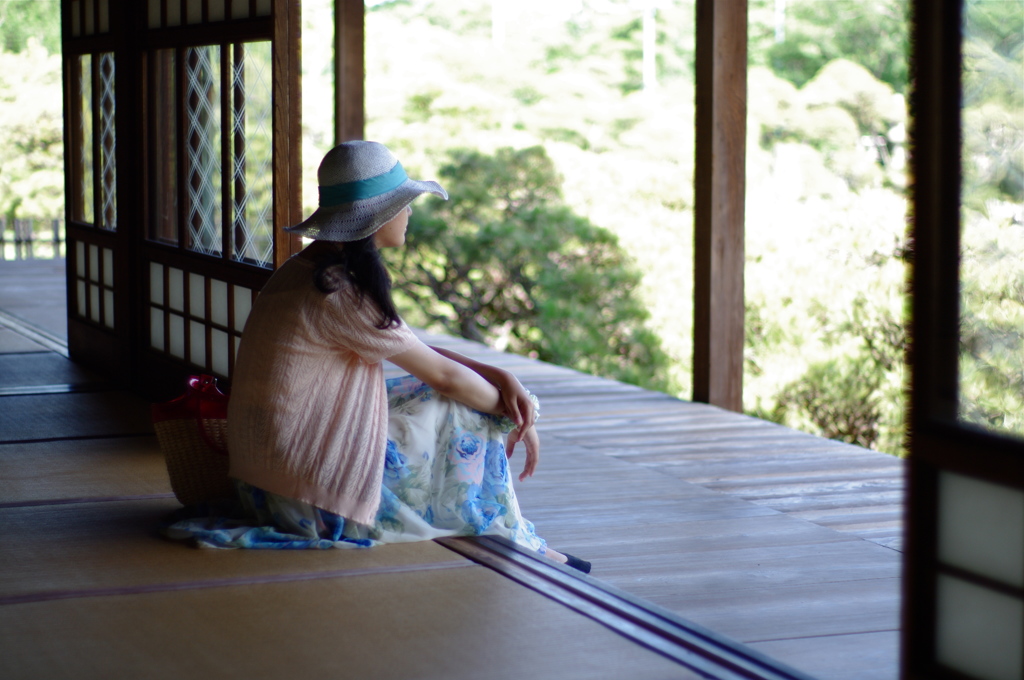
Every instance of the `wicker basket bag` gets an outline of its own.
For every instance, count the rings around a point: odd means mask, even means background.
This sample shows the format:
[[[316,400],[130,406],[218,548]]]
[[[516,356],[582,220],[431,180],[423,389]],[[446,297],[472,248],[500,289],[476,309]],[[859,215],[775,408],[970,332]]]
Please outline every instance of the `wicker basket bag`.
[[[173,400],[152,406],[152,418],[160,446],[165,456],[172,489],[178,500],[185,505],[192,505],[232,496],[234,491],[228,477],[227,432],[227,409],[228,397],[217,387],[216,378],[206,375],[188,377],[186,393]]]

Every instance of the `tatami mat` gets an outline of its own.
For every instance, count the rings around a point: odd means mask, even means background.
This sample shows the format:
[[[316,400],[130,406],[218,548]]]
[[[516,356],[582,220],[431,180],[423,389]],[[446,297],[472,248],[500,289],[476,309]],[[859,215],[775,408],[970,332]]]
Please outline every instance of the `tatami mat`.
[[[320,551],[232,550],[203,550],[163,539],[155,533],[160,519],[180,506],[173,498],[127,501],[56,505],[0,509],[0,596],[0,606],[22,601],[62,599],[92,592],[99,594],[143,588],[178,587],[215,582],[246,582],[344,571],[377,570],[441,563],[469,564],[463,558],[433,542],[388,545],[367,549],[337,549]]]
[[[148,434],[153,433],[149,403],[127,392],[99,392],[48,395],[0,396],[0,441],[8,442]]]
[[[112,597],[71,599],[0,607],[0,639],[4,640],[5,653],[0,659],[0,675],[9,680],[36,678],[136,678],[180,680],[184,678],[246,679],[319,678],[453,680],[547,678],[593,680],[697,679],[698,675],[578,614],[481,566],[463,569],[408,572],[398,578],[381,575]]]
[[[0,444],[0,507],[51,502],[64,502],[77,499],[94,499],[167,494],[171,491],[164,458],[154,435],[145,436],[24,443]]]
[[[99,376],[66,358],[58,354],[50,352],[36,353],[0,354],[0,388],[60,385],[65,385],[81,388],[99,385],[104,382]]]

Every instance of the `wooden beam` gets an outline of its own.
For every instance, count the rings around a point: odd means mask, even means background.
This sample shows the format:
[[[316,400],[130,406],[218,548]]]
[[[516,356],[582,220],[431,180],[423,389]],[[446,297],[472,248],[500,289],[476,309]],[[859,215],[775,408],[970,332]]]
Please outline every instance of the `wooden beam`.
[[[695,203],[693,400],[712,404],[737,412],[742,411],[742,381],[744,334],[744,232],[747,30],[747,0],[698,0],[696,6],[696,74],[695,119],[696,130],[694,184]]]
[[[335,143],[363,139],[365,122],[364,105],[364,0],[335,0]]]

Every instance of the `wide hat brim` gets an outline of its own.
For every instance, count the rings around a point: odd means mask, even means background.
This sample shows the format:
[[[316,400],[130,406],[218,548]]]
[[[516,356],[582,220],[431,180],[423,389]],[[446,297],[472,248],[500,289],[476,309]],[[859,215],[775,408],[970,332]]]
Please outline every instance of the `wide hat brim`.
[[[400,186],[386,193],[370,198],[348,202],[335,206],[321,206],[306,220],[296,225],[285,228],[286,232],[298,234],[309,239],[345,242],[359,240],[370,236],[397,215],[416,198],[425,193],[430,193],[447,200],[448,194],[437,182],[406,179]]]

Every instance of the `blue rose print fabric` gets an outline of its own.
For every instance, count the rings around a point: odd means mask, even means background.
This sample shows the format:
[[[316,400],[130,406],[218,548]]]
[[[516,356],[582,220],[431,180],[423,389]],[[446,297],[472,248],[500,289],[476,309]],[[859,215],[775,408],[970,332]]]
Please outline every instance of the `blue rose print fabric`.
[[[236,482],[239,499],[229,508],[185,508],[170,517],[161,532],[171,539],[188,540],[202,547],[231,548],[308,549],[369,547],[376,544],[428,540],[444,536],[499,535],[544,554],[545,542],[537,536],[531,522],[522,517],[513,488],[505,451],[505,437],[501,421],[445,397],[411,375],[388,380],[389,428],[380,506],[373,526],[360,525],[306,503],[274,494],[242,482]]]

